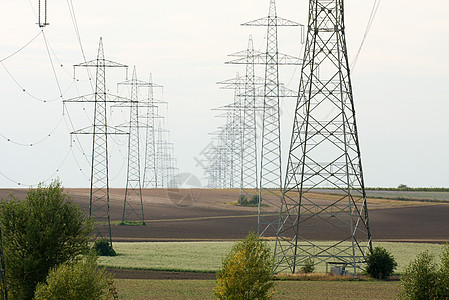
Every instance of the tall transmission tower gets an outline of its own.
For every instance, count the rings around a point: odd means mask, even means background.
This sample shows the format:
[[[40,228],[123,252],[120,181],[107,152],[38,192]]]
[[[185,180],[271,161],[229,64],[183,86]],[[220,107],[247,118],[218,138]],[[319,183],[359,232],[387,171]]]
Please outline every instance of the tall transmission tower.
[[[231,55],[229,56],[244,57],[235,61],[225,62],[231,64],[244,64],[246,68],[245,76],[241,78],[236,78],[232,80],[228,80],[220,83],[238,86],[238,91],[243,94],[239,95],[240,99],[240,143],[241,147],[240,152],[240,161],[241,165],[240,172],[240,198],[250,199],[258,193],[257,143],[256,104],[256,90],[255,59],[256,53],[254,49],[252,36],[250,35],[248,42],[248,46],[246,50]]]
[[[139,122],[139,109],[143,104],[139,103],[138,96],[138,87],[149,87],[151,83],[144,82],[137,79],[136,68],[134,67],[131,81],[130,80],[119,83],[119,85],[129,85],[131,88],[131,92],[130,103],[124,104],[130,107],[129,133],[128,140],[128,157],[127,180],[123,208],[122,219],[122,223],[131,221],[135,221],[145,226],[142,194],[140,161],[140,137],[139,130],[142,126]]]
[[[279,64],[301,64],[299,59],[291,56],[279,53],[278,48],[278,26],[301,26],[300,24],[277,16],[275,0],[270,0],[270,4],[268,17],[241,24],[245,26],[263,26],[267,27],[267,39],[266,52],[257,57],[257,62],[265,64],[265,79],[263,95],[264,102],[263,107],[262,142],[259,183],[259,201],[258,224],[258,232],[260,236],[274,236],[278,228],[278,216],[281,205],[282,193],[281,146],[280,123],[280,96],[281,98],[279,75]]]
[[[310,0],[307,37],[299,89],[300,95],[297,101],[289,154],[282,209],[280,216],[280,227],[277,234],[275,254],[275,264],[276,272],[294,272],[310,258],[316,263],[329,263],[352,268],[355,275],[365,260],[365,256],[371,247],[371,237],[356,122],[345,35],[343,0]],[[313,193],[315,188],[325,187],[337,190],[338,195],[330,200],[322,199]],[[333,237],[334,242],[319,243],[312,241],[318,232],[325,232]]]
[[[129,100],[118,96],[111,95],[106,93],[106,68],[127,68],[127,66],[122,64],[111,61],[104,58],[104,54],[102,38],[100,38],[97,59],[81,63],[74,67],[91,67],[96,68],[96,83],[95,92],[90,95],[82,96],[66,100],[63,102],[90,102],[94,103],[94,121],[93,126],[78,130],[70,134],[93,134],[92,143],[91,182],[90,194],[89,217],[93,217],[97,224],[96,237],[107,238],[112,246],[112,241],[109,208],[109,176],[108,135],[113,134],[128,134],[127,132],[108,126],[107,119],[107,102],[118,103],[129,102]]]
[[[145,131],[146,140],[145,147],[145,159],[144,164],[143,179],[142,184],[143,188],[158,188],[157,166],[156,147],[156,138],[157,140],[156,131],[156,119],[161,118],[158,114],[157,105],[165,102],[160,101],[156,101],[154,97],[154,89],[163,87],[160,85],[154,84],[152,79],[152,75],[150,74],[149,84],[148,89],[148,94],[146,102],[148,103],[145,119],[146,126]]]

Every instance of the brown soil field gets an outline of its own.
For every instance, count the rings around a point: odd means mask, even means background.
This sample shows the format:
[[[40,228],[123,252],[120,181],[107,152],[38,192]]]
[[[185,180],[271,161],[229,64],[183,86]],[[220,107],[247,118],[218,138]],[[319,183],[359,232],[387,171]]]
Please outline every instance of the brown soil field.
[[[122,217],[124,189],[110,189],[110,212],[112,224],[112,233],[113,241],[126,241],[133,242],[140,241],[235,240],[243,238],[250,231],[257,231],[257,208],[232,205],[238,198],[239,190],[215,190],[211,189],[187,190],[143,189],[145,226],[122,226],[118,225]],[[440,243],[449,241],[449,204],[433,203],[414,201],[399,201],[392,199],[368,199],[370,226],[374,241],[396,241],[429,242]],[[135,270],[112,270],[117,278],[154,279],[213,279],[215,275],[207,273],[179,273]],[[315,240],[332,240],[339,237],[329,229],[324,222],[316,225],[306,234]],[[74,202],[79,203],[81,207],[87,211],[89,204],[89,189],[76,189],[70,188],[65,190]],[[0,189],[0,198],[7,199],[10,193],[20,199],[25,199],[27,189]],[[330,202],[339,195],[328,195],[316,194],[317,201]]]
[[[244,207],[230,204],[238,199],[239,190],[223,190],[205,189],[191,190],[143,189],[144,211],[147,226],[122,226],[118,225],[122,217],[124,189],[110,189],[110,210],[113,241],[128,241],[215,240],[234,240],[243,238],[248,232],[257,230],[257,207]],[[391,241],[415,241],[440,242],[449,241],[449,204],[433,203],[414,201],[403,201],[384,199],[368,199],[370,226],[374,240]],[[65,190],[74,202],[78,203],[87,211],[89,204],[89,189],[77,189],[69,188]],[[316,240],[331,240],[337,238],[333,232],[325,229],[324,224],[315,224],[314,228],[310,230],[310,237]],[[26,198],[27,189],[0,189],[0,198],[7,199],[10,193],[20,199]],[[330,201],[339,196],[317,194],[318,201]]]

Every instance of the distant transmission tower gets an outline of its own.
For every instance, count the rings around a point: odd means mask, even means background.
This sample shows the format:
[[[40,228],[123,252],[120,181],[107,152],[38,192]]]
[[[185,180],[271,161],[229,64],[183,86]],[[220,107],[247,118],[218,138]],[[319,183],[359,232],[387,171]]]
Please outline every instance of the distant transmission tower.
[[[299,89],[300,95],[297,102],[288,162],[282,209],[280,216],[280,227],[276,238],[275,261],[276,272],[295,272],[311,258],[315,263],[326,263],[353,268],[354,276],[364,262],[366,254],[371,247],[371,237],[359,145],[345,36],[343,0],[310,0],[307,37]],[[323,187],[336,189],[339,194],[331,199],[323,199],[314,193],[314,189]],[[315,242],[316,234],[324,231],[328,236],[332,236],[333,242]]]
[[[278,216],[281,205],[282,192],[281,149],[280,122],[280,114],[279,103],[281,95],[279,77],[279,64],[289,65],[300,64],[300,60],[294,57],[279,53],[278,48],[278,38],[277,34],[279,26],[300,26],[300,24],[295,22],[284,19],[277,16],[276,9],[275,0],[270,0],[269,15],[266,17],[242,24],[245,26],[263,26],[267,27],[267,45],[266,52],[258,55],[257,62],[265,64],[265,79],[263,95],[264,102],[263,109],[261,164],[259,182],[259,201],[258,224],[258,232],[260,236],[274,236],[278,228]]]
[[[258,194],[258,170],[257,165],[258,161],[257,148],[256,101],[256,89],[255,62],[256,53],[253,46],[253,39],[251,35],[249,38],[247,50],[230,55],[236,57],[243,57],[243,59],[238,59],[226,63],[233,64],[244,64],[246,67],[246,72],[244,77],[226,81],[221,83],[225,83],[239,86],[240,98],[240,143],[241,147],[240,152],[240,161],[241,165],[240,172],[240,196],[249,200],[254,196]]]
[[[77,67],[92,67],[96,68],[96,82],[95,93],[90,95],[82,96],[66,100],[64,102],[94,102],[94,122],[93,126],[72,132],[72,134],[92,134],[93,138],[91,172],[91,182],[90,195],[89,216],[93,218],[97,224],[96,237],[107,238],[112,246],[112,241],[109,208],[109,176],[108,135],[113,134],[128,134],[116,128],[108,126],[107,119],[107,102],[114,102],[116,103],[129,102],[129,100],[118,96],[113,96],[106,93],[106,75],[105,71],[106,67],[128,67],[124,65],[104,59],[104,54],[102,38],[100,38],[97,59],[88,61],[74,66]]]
[[[156,131],[157,128],[155,120],[162,117],[158,115],[157,104],[165,103],[167,102],[156,101],[154,97],[154,88],[162,88],[161,85],[154,84],[152,80],[152,76],[150,75],[148,90],[148,94],[146,102],[148,104],[146,113],[145,117],[145,122],[146,126],[145,131],[146,140],[145,147],[145,156],[142,188],[158,188],[158,177],[156,150],[156,138],[157,140]]]
[[[149,83],[141,81],[137,79],[136,68],[134,67],[131,81],[130,80],[119,83],[119,85],[131,85],[131,93],[130,104],[126,103],[125,105],[130,107],[129,133],[128,146],[128,158],[127,179],[123,210],[122,219],[122,223],[132,221],[136,221],[143,225],[145,224],[144,217],[142,194],[140,164],[140,137],[139,130],[142,126],[139,122],[139,109],[142,105],[138,99],[138,87],[150,87]]]

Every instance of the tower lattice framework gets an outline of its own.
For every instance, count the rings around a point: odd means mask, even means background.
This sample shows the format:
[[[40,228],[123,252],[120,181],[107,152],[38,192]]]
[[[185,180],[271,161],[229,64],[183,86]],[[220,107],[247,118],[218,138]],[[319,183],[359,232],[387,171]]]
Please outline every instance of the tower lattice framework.
[[[140,155],[140,128],[145,128],[145,126],[139,122],[139,108],[150,106],[148,104],[140,103],[138,98],[139,92],[139,87],[150,87],[150,83],[139,80],[137,78],[136,68],[134,66],[132,77],[132,79],[119,83],[119,85],[126,85],[130,86],[130,102],[119,106],[123,107],[126,106],[130,108],[130,115],[129,124],[127,125],[129,134],[128,139],[128,155],[127,180],[122,215],[122,223],[131,221],[145,224],[144,217],[142,190]]]
[[[371,238],[357,129],[345,36],[343,0],[309,0],[309,17],[305,50],[288,161],[282,208],[280,215],[280,227],[277,234],[275,253],[275,264],[276,272],[295,272],[311,258],[315,264],[328,263],[351,268],[355,276],[365,260],[365,256],[371,247]],[[335,195],[330,198],[321,197],[318,188],[332,188]],[[322,233],[332,237],[333,242],[313,242]]]
[[[255,57],[255,63],[261,63],[265,65],[265,81],[263,91],[263,108],[261,145],[259,186],[258,225],[258,232],[260,236],[274,236],[278,228],[278,216],[281,205],[283,183],[282,178],[281,146],[280,123],[280,101],[281,95],[279,75],[279,65],[300,64],[299,59],[285,54],[279,53],[278,40],[278,27],[283,26],[300,26],[300,24],[277,16],[275,0],[270,0],[269,13],[267,17],[241,24],[245,26],[263,26],[267,27],[267,37],[266,52]]]
[[[93,136],[92,143],[91,177],[89,216],[93,218],[97,224],[95,238],[106,238],[112,246],[109,206],[109,174],[108,135],[113,134],[129,134],[117,128],[108,126],[107,117],[107,103],[120,103],[129,102],[129,99],[113,95],[107,94],[106,83],[106,67],[117,68],[128,67],[128,66],[105,59],[102,38],[100,38],[97,59],[81,63],[74,67],[92,67],[96,69],[96,81],[95,92],[90,95],[82,96],[66,100],[63,102],[90,102],[94,103],[94,121],[93,126],[82,129],[72,132],[72,134],[89,134]]]
[[[257,53],[254,49],[252,36],[250,34],[247,50],[232,54],[230,56],[244,58],[228,62],[226,64],[244,64],[246,69],[245,76],[225,81],[220,83],[228,84],[228,88],[232,87],[236,88],[239,93],[240,101],[239,107],[240,115],[240,161],[241,165],[240,172],[240,197],[250,200],[253,196],[258,195],[258,166],[257,143],[257,133],[256,112],[257,108],[256,99],[256,85],[263,84],[263,79],[255,77],[255,58]]]
[[[154,97],[154,89],[163,87],[160,85],[154,84],[152,79],[152,75],[150,75],[149,86],[148,85],[147,108],[145,118],[145,122],[146,126],[145,131],[146,140],[145,147],[145,157],[144,164],[143,179],[142,184],[143,188],[158,188],[158,173],[157,169],[156,144],[156,138],[157,140],[156,131],[156,120],[162,117],[158,115],[158,109],[157,105],[165,103],[161,101],[156,101]]]

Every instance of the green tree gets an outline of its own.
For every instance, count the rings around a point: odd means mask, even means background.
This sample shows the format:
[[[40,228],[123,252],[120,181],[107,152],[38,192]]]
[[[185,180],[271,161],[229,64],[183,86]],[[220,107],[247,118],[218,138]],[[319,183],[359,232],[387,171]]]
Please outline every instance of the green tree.
[[[94,300],[105,299],[110,293],[110,288],[114,286],[112,276],[103,269],[99,269],[97,263],[97,257],[94,255],[88,255],[80,259],[63,263],[57,267],[50,270],[45,283],[39,283],[36,289],[34,300]]]
[[[438,275],[439,280],[438,281],[438,294],[440,299],[449,299],[449,243],[443,247],[443,252],[441,256],[441,266]]]
[[[410,263],[407,267],[404,274],[401,278],[399,298],[402,299],[414,299],[418,300],[425,299],[438,299],[437,293],[438,271],[434,258],[428,251],[418,254],[415,260]]]
[[[274,287],[273,276],[273,263],[271,251],[267,244],[256,235],[251,232],[244,240],[235,244],[224,260],[221,268],[217,274],[217,284],[213,294],[219,299],[234,299],[239,300],[262,299],[271,299],[274,293],[271,289]]]
[[[379,247],[375,247],[369,255],[367,255],[366,260],[367,265],[366,268],[366,272],[372,277],[378,279],[386,280],[393,274],[394,270],[397,266],[397,264],[394,258],[385,248]]]
[[[25,200],[19,200],[11,195],[9,200],[1,200],[0,205],[0,223],[4,239],[3,244],[7,275],[8,290],[13,299],[32,299],[37,284],[45,280],[50,269],[62,263],[73,259],[88,249],[89,236],[93,229],[93,224],[80,209],[79,205],[72,203],[58,181],[54,181],[47,187],[40,184],[37,189],[30,189]]]

